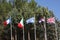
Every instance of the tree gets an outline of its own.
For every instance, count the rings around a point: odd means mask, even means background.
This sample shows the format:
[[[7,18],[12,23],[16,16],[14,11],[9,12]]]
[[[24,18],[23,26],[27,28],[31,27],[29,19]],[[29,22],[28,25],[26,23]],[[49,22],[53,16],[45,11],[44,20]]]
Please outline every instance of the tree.
[[[36,4],[35,0],[32,0],[28,2],[28,0],[14,0],[15,4],[14,5],[14,9],[11,4],[12,3],[9,3],[5,2],[5,0],[1,3],[0,4],[0,18],[2,22],[3,20],[7,19],[11,14],[12,18],[13,31],[14,33],[14,30],[18,31],[18,35],[23,32],[21,32],[22,30],[23,29],[19,29],[17,26],[18,22],[20,22],[22,15],[24,18],[24,24],[26,29],[24,30],[26,30],[25,33],[29,32],[27,31],[30,30],[29,33],[30,31],[33,37],[32,37],[30,38],[34,40],[34,39],[33,36],[34,37],[33,34],[34,35],[33,31],[34,33],[34,24],[26,24],[26,20],[29,18],[34,17],[35,14],[36,21],[36,25],[37,31],[36,29],[37,33],[37,37],[39,40],[44,40],[44,30],[43,23],[39,24],[41,23],[39,23],[40,17],[44,17],[45,15],[46,19],[51,17],[55,17],[52,10],[49,10],[49,9],[42,6],[37,6],[37,2]],[[54,40],[55,40],[56,36],[55,38],[55,30],[53,26],[55,25],[53,24],[51,25],[49,24],[48,23],[46,29],[47,27],[46,31],[47,29],[47,34],[48,40],[51,40],[49,39]],[[8,32],[7,28],[8,30],[10,26],[9,24],[6,28],[6,30],[5,28],[2,30],[5,30],[4,32],[6,32],[7,29]],[[1,1],[2,0],[0,0],[0,1]],[[13,15],[14,15],[14,16],[13,17]],[[58,24],[59,26],[59,23]],[[2,24],[1,25],[2,27]],[[28,26],[27,27],[27,25],[28,25]],[[0,29],[1,29],[1,28],[0,27]],[[20,32],[20,33],[19,34],[19,32]],[[7,32],[7,34],[8,34],[8,33]],[[26,36],[27,36],[27,35],[26,34]],[[22,37],[22,36],[21,35],[21,37]],[[19,36],[19,38],[20,38],[20,37]],[[51,39],[51,37],[52,37],[52,38]],[[39,38],[40,38],[41,39],[39,39]]]

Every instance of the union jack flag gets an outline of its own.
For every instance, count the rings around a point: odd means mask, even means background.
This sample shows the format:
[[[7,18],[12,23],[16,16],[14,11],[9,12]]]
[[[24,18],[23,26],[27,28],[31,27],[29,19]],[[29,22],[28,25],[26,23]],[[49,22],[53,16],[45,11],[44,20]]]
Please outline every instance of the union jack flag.
[[[56,18],[52,17],[47,19],[47,23],[55,23],[55,19]]]

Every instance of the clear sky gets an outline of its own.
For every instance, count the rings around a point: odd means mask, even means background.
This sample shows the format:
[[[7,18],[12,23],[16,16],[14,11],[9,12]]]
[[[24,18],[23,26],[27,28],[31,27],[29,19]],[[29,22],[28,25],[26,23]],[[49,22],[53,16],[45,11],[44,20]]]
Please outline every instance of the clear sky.
[[[35,0],[39,6],[40,5],[46,7],[48,7],[48,9],[53,11],[55,16],[60,20],[60,0]]]

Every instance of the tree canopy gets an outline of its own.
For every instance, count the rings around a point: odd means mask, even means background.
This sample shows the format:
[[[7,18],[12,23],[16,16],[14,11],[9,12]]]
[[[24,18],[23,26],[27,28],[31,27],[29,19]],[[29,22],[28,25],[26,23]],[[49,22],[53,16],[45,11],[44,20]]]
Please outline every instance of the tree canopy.
[[[28,24],[28,25],[27,27],[26,20],[32,17],[34,17],[35,14],[36,22],[36,24],[37,28],[36,26],[37,30],[37,38],[43,40],[44,40],[44,30],[43,23],[39,24],[38,21],[40,17],[44,17],[45,15],[46,19],[51,17],[55,17],[53,11],[48,9],[46,6],[46,8],[40,5],[41,6],[37,6],[37,2],[36,4],[35,0],[30,0],[32,1],[26,0],[14,0],[14,5],[11,4],[11,2],[6,2],[6,0],[1,1],[1,0],[0,1],[1,2],[0,5],[0,27],[1,33],[3,29],[3,33],[4,33],[9,34],[5,32],[8,31],[8,32],[11,31],[7,29],[10,29],[10,25],[7,25],[5,28],[3,25],[3,21],[9,18],[10,14],[12,18],[12,20],[13,30],[17,30],[16,31],[20,30],[17,26],[18,23],[21,19],[23,15],[24,20],[24,24],[26,29],[25,30],[30,30],[32,34],[34,32],[32,31],[34,28],[34,24]],[[53,40],[57,40],[55,39],[56,37],[55,33],[56,35],[55,30],[54,24],[47,24],[46,28],[47,27],[46,31],[47,29],[47,34],[48,40],[52,39]],[[57,21],[56,21],[58,25],[59,27],[60,25],[60,20],[59,22],[56,18]],[[28,31],[24,31],[26,32]],[[5,34],[1,34],[3,35]],[[29,1],[29,2],[28,3],[28,1]],[[25,35],[26,35],[26,34],[25,33]],[[40,35],[40,36],[39,37],[39,35]]]

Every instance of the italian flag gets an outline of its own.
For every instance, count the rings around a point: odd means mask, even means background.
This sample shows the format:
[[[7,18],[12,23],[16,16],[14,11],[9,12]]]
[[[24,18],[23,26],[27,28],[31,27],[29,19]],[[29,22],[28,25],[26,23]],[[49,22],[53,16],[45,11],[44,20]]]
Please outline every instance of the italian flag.
[[[19,24],[18,22],[18,27],[21,28],[25,27],[24,26],[23,21],[23,17],[20,22]]]

